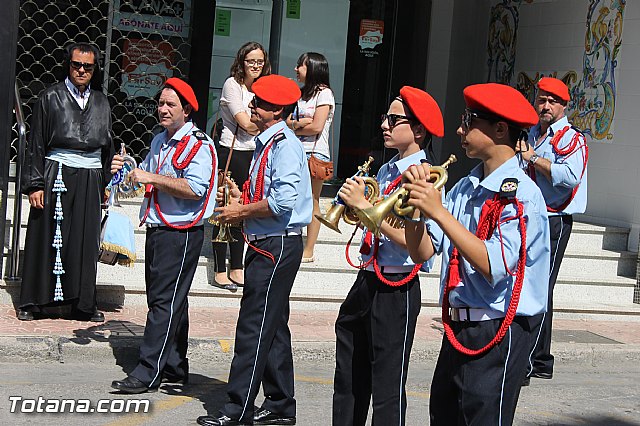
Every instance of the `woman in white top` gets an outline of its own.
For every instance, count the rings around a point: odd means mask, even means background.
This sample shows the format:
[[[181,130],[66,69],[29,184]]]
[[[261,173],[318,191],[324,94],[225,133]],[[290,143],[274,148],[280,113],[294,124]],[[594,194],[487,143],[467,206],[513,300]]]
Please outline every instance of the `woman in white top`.
[[[233,152],[229,165],[231,176],[240,187],[245,182],[248,176],[251,161],[255,147],[254,136],[259,133],[258,128],[250,120],[251,113],[248,106],[254,96],[251,90],[252,85],[259,77],[270,74],[271,69],[267,54],[263,46],[256,42],[247,42],[238,51],[235,59],[230,69],[230,76],[223,85],[219,109],[223,124],[219,145],[217,149],[220,169],[224,169],[232,148]],[[244,241],[240,227],[231,227],[231,234],[238,242],[229,243],[230,257],[230,269],[228,278],[226,272],[226,243],[213,243],[213,248],[216,268],[215,279],[216,283],[229,289],[234,289],[236,285],[243,285],[243,263]],[[215,226],[213,236],[217,235],[218,230]]]
[[[326,58],[321,54],[313,52],[306,52],[299,57],[295,70],[298,81],[303,84],[301,97],[294,112],[287,120],[287,124],[292,128],[303,144],[308,158],[313,154],[316,158],[329,162],[331,154],[329,144],[330,130],[335,108],[334,96],[329,83],[329,67]],[[314,217],[307,228],[307,236],[302,259],[303,263],[315,261],[314,248],[316,243],[321,223],[315,218],[315,214],[320,214],[319,201],[323,180],[312,178],[313,208]]]

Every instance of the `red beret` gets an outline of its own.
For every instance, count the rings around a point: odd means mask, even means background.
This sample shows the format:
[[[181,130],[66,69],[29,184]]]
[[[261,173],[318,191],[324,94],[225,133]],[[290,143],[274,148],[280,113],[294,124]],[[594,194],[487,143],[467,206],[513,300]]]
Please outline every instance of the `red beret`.
[[[480,112],[485,112],[497,116],[518,127],[527,128],[537,124],[539,119],[538,115],[533,107],[525,97],[517,90],[512,87],[506,85],[495,83],[487,83],[468,86],[464,89],[463,93],[466,104],[469,109],[476,110]]]
[[[191,86],[184,81],[175,77],[173,77],[166,80],[165,87],[169,87],[172,88],[189,103],[192,107],[194,111],[198,111],[198,102],[194,92]]]
[[[293,104],[298,101],[301,95],[301,92],[297,84],[292,80],[280,75],[272,74],[267,76],[261,77],[253,83],[252,88],[253,93],[259,98],[274,105],[284,106]]]
[[[568,88],[566,84],[561,80],[556,78],[550,77],[544,77],[539,80],[537,85],[539,89],[543,90],[553,95],[566,102],[570,100],[570,96]]]
[[[441,111],[435,100],[425,91],[409,86],[405,86],[400,89],[400,96],[412,113],[425,128],[429,133],[437,137],[444,137],[444,125]]]

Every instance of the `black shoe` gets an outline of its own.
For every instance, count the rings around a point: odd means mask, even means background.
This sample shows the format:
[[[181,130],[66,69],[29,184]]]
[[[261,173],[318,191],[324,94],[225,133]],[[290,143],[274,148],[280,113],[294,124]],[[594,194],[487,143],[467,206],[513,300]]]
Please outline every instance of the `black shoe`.
[[[156,392],[158,388],[150,388],[143,383],[138,379],[132,376],[129,376],[123,380],[116,380],[112,382],[111,387],[120,391],[124,393],[131,394],[138,394],[148,392]]]
[[[525,377],[525,379],[523,381],[521,386],[524,387],[529,386],[530,384],[530,377]]]
[[[162,383],[166,383],[177,384],[187,385],[189,381],[189,378],[188,373],[184,376],[180,376],[164,373],[163,374]]]
[[[553,373],[551,372],[532,372],[530,375],[530,377],[536,378],[547,379],[552,379],[553,375]]]
[[[296,425],[296,417],[286,417],[270,411],[261,407],[254,415],[254,425]]]
[[[30,311],[28,311],[20,309],[17,315],[17,319],[19,319],[21,321],[31,321],[35,319],[34,316],[34,314]]]
[[[204,426],[216,426],[237,425],[246,425],[247,423],[240,422],[239,420],[234,420],[224,415],[220,415],[215,417],[213,416],[201,416],[197,418],[197,424]]]
[[[96,310],[95,312],[89,313],[81,311],[72,311],[71,319],[84,322],[88,321],[93,322],[104,322],[105,318],[104,314],[100,311]]]

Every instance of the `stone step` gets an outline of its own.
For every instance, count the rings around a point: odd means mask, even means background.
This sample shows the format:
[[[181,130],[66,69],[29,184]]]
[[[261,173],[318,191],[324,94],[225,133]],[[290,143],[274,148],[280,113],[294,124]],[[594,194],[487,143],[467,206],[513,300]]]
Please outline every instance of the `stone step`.
[[[617,227],[596,225],[575,221],[568,247],[568,251],[588,251],[601,249],[620,252],[627,251],[628,229]],[[354,229],[354,225],[349,225],[341,220],[339,226],[341,234],[322,226],[319,239],[323,242],[346,242]],[[121,207],[115,208],[119,212],[126,214],[132,221],[136,229],[144,233],[143,229],[137,228],[140,205],[142,198],[138,198],[121,200]],[[22,235],[26,226],[29,209],[29,204],[26,197],[22,195]],[[7,207],[7,225],[10,229],[13,212],[13,195],[10,190]],[[321,211],[326,211],[331,202],[331,198],[321,198]],[[357,235],[354,239],[356,245],[360,239]]]
[[[588,277],[595,273],[598,277],[615,276],[635,277],[636,271],[637,254],[632,252],[611,250],[590,246],[581,245],[570,241],[562,263],[561,274],[584,277]],[[349,235],[343,235],[342,239],[331,234],[341,235],[328,229],[329,233],[321,231],[315,250],[316,261],[309,266],[332,267],[348,266],[345,257],[345,250]],[[137,227],[134,232],[136,247],[136,254],[139,259],[144,259],[144,251],[146,230]],[[206,223],[205,228],[205,241],[201,252],[202,256],[209,257],[213,255],[211,242],[213,227]],[[359,246],[361,238],[361,231],[357,231],[350,247],[350,254],[352,262],[357,263]],[[24,242],[26,235],[26,225],[22,225],[20,236],[20,247],[24,247]],[[435,262],[434,270],[439,271],[439,256]],[[582,236],[587,234],[577,234]]]
[[[555,312],[570,315],[570,318],[578,318],[582,315],[607,315],[611,320],[623,316],[640,318],[640,305],[631,303],[633,290],[633,285],[616,290],[621,294],[612,294],[609,289],[595,285],[586,291],[593,293],[594,298],[576,298],[577,292],[585,292],[585,288],[568,285],[559,282],[556,288],[554,303]],[[327,292],[321,295],[307,293],[301,283],[299,276],[292,290],[290,299],[292,309],[336,311],[351,287],[351,281],[337,292]],[[99,303],[123,306],[146,305],[145,285],[131,285],[126,282],[115,284],[99,281],[97,295]],[[227,307],[238,307],[242,295],[242,288],[234,292],[208,285],[202,285],[201,280],[194,280],[189,296],[190,306]],[[436,280],[431,277],[421,277],[422,301],[423,308],[427,308],[435,314],[439,313],[437,286]],[[16,303],[19,299],[19,283],[2,281],[0,285],[0,303]]]
[[[636,306],[632,304],[635,273],[637,254],[625,251],[629,231],[622,228],[608,227],[576,222],[560,272],[555,293],[556,310],[560,312],[610,312],[633,313]],[[316,262],[302,264],[292,291],[292,304],[301,309],[334,309],[343,300],[355,279],[357,271],[348,265],[344,255],[346,243],[355,228],[341,221],[339,225],[341,234],[322,226],[316,250]],[[99,297],[102,302],[134,304],[145,304],[144,265],[144,247],[145,229],[135,227],[135,234],[138,259],[133,268],[98,264]],[[205,228],[205,242],[190,294],[190,303],[197,305],[236,306],[243,290],[233,293],[213,286],[214,266],[210,241],[213,228],[207,224]],[[432,273],[420,273],[423,306],[436,308],[439,290],[440,257],[436,259]],[[139,207],[141,199],[122,200],[122,211],[137,225]],[[350,251],[352,261],[357,262],[361,231],[356,231]],[[29,208],[24,196],[21,235],[22,243],[26,232],[26,220]],[[8,284],[3,298],[17,288]],[[322,199],[322,211],[330,203],[331,199]],[[12,210],[14,204],[10,201],[7,206]],[[8,211],[9,222],[12,216]]]
[[[350,267],[333,268],[310,267],[303,263],[299,271],[292,292],[320,299],[324,297],[344,297],[354,281],[358,271]],[[607,280],[560,275],[556,285],[556,292],[564,291],[568,294],[567,301],[576,300],[580,298],[589,298],[595,300],[611,300],[620,295],[622,301],[632,301],[635,279],[620,277],[616,277]],[[119,266],[111,266],[100,264],[98,270],[98,281],[105,283],[111,282],[131,288],[138,288],[144,290],[144,264],[138,260],[132,269]],[[208,289],[214,285],[214,263],[212,259],[201,258],[191,287],[195,289]],[[420,277],[423,287],[423,296],[434,299],[438,298],[440,276],[439,271],[428,273],[420,272]]]

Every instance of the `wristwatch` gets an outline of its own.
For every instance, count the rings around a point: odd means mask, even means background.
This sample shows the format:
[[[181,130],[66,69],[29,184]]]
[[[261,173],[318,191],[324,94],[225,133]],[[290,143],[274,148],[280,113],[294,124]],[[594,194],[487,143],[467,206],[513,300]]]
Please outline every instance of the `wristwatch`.
[[[531,165],[534,165],[539,158],[540,157],[536,154],[533,154],[530,158],[528,163]]]

